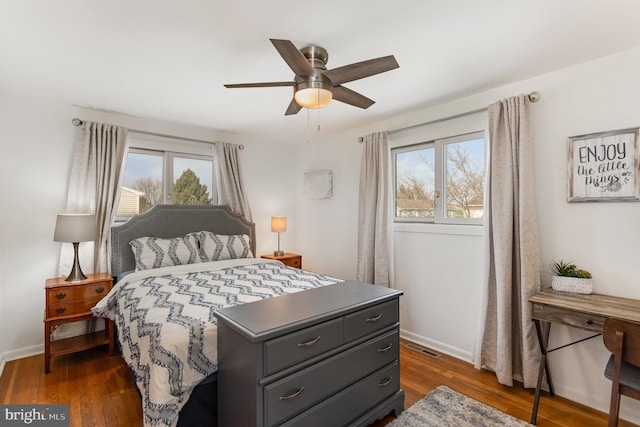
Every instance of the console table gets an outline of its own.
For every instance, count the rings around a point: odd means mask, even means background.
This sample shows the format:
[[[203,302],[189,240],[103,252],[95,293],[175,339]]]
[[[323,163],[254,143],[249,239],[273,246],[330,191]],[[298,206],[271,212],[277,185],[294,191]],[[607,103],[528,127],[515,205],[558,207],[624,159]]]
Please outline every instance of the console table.
[[[291,294],[221,309],[215,312],[218,322],[218,422],[221,427],[250,426],[365,426],[394,410],[397,416],[403,411],[404,393],[400,386],[399,369],[399,298],[401,291],[358,282],[347,281]]]
[[[640,322],[640,300],[616,297],[599,294],[577,294],[555,291],[551,289],[546,289],[528,299],[532,304],[532,318],[535,322],[537,334],[542,354],[540,363],[531,419],[531,424],[536,424],[537,413],[543,376],[546,371],[550,395],[554,395],[547,359],[548,353],[602,335],[605,319],[613,317]],[[595,335],[552,349],[548,349],[548,343],[551,323],[557,323],[595,332]]]

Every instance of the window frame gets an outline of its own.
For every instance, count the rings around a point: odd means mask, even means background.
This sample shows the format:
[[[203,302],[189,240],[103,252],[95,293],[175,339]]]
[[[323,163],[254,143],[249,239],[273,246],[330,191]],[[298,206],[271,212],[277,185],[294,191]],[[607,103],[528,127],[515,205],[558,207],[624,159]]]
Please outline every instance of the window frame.
[[[212,169],[211,185],[210,194],[212,201],[212,205],[218,204],[218,197],[215,158],[212,150],[211,154],[202,154],[202,150],[176,151],[171,149],[151,148],[144,143],[139,145],[130,145],[125,156],[125,164],[124,173],[126,173],[126,162],[130,153],[146,155],[154,155],[162,158],[162,197],[161,204],[173,204],[173,187],[175,183],[173,179],[174,167],[174,160],[176,157],[188,159],[211,161]],[[114,223],[124,223],[133,216],[125,216],[121,215],[115,217]],[[123,181],[119,188],[125,187],[123,175]]]
[[[451,136],[439,138],[418,143],[399,146],[391,148],[393,191],[393,223],[441,224],[464,225],[484,225],[484,211],[482,218],[451,218],[447,216],[447,169],[446,146],[448,145],[482,138],[484,142],[484,151],[483,166],[485,173],[487,169],[487,141],[484,130],[480,130]],[[434,183],[435,205],[433,218],[417,217],[397,217],[397,158],[395,154],[421,150],[427,148],[435,148],[434,163]],[[483,181],[483,192],[485,191],[486,175]]]

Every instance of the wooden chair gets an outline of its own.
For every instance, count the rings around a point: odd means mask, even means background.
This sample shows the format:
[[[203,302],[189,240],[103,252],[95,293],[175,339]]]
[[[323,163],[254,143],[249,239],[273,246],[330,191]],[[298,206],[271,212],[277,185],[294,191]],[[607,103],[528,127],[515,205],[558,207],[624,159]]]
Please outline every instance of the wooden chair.
[[[640,400],[640,323],[613,318],[608,318],[604,323],[603,339],[606,347],[612,354],[605,369],[605,376],[612,380],[612,387],[608,426],[613,427],[618,425],[619,408],[621,394]]]

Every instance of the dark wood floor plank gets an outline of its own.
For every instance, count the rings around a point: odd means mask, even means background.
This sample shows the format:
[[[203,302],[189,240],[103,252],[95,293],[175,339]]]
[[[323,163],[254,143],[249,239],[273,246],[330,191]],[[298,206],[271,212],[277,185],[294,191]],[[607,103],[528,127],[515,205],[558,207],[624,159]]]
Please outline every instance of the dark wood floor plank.
[[[73,354],[57,356],[52,359],[51,374],[44,374],[44,357],[40,355],[14,361],[7,363],[0,379],[0,403],[69,403],[71,416],[70,425],[74,427],[135,427],[142,426],[142,414],[141,403],[126,363],[118,356],[108,357],[106,346]],[[494,374],[485,370],[478,370],[468,363],[445,355],[435,358],[405,347],[406,341],[401,341],[401,385],[405,391],[405,407],[407,408],[440,385],[445,385],[452,389],[492,406],[520,419],[529,420],[533,399],[533,390],[524,389],[519,383],[510,388],[499,384]],[[588,427],[606,426],[606,414],[557,396],[551,397],[543,392],[538,415],[538,427]],[[389,415],[372,426],[382,427],[392,420],[393,416]],[[619,427],[631,427],[635,425],[622,421]]]

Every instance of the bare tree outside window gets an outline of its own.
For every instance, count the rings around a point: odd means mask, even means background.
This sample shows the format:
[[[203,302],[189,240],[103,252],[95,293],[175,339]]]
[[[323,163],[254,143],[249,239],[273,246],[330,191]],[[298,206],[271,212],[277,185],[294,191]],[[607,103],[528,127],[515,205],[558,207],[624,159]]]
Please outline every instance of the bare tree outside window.
[[[413,221],[442,222],[478,223],[484,216],[484,138],[481,132],[449,138],[407,147],[400,147],[393,150],[395,181],[395,217],[399,220]]]

